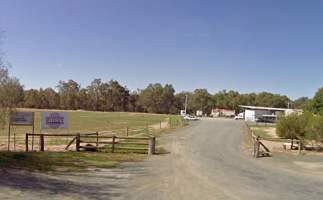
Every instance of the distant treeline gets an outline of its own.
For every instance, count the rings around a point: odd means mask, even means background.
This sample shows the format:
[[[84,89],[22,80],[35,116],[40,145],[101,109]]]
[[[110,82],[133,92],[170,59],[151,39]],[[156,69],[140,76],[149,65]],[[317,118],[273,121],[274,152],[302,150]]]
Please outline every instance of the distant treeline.
[[[183,109],[186,95],[188,96],[188,112],[193,113],[197,110],[201,110],[205,113],[210,113],[212,108],[218,108],[231,109],[239,111],[239,105],[244,105],[263,106],[285,108],[289,106],[293,108],[303,108],[308,107],[310,100],[305,97],[300,98],[295,101],[290,100],[287,96],[265,92],[257,93],[241,94],[236,91],[228,91],[224,90],[214,94],[210,94],[206,89],[197,89],[193,92],[184,92],[176,93],[171,84],[162,85],[158,83],[148,85],[146,88],[135,91],[130,91],[124,86],[120,85],[118,81],[112,80],[105,82],[100,79],[94,79],[88,87],[81,87],[80,84],[73,80],[64,81],[60,81],[56,88],[37,89],[25,90],[21,87],[21,92],[19,106],[28,108],[77,110],[79,109],[93,111],[121,111],[177,114]]]
[[[306,96],[293,101],[284,95],[274,94],[266,92],[257,93],[241,94],[236,91],[228,91],[224,90],[211,95],[206,89],[197,89],[192,92],[184,92],[176,93],[171,84],[162,85],[158,83],[153,84],[149,84],[146,88],[135,91],[130,91],[124,86],[120,85],[118,81],[112,80],[106,82],[99,79],[94,79],[91,84],[85,87],[81,87],[80,84],[73,80],[63,81],[59,81],[58,85],[54,88],[24,90],[18,79],[9,75],[8,71],[0,60],[0,119],[3,119],[5,114],[13,108],[20,107],[46,109],[82,110],[97,111],[117,111],[142,112],[172,114],[178,114],[184,107],[185,99],[188,95],[188,112],[193,114],[197,110],[201,110],[205,113],[210,113],[213,108],[217,108],[230,109],[239,111],[239,105],[248,105],[287,108],[287,107],[305,109],[315,113],[323,114],[323,88],[319,89],[314,98],[309,100]]]

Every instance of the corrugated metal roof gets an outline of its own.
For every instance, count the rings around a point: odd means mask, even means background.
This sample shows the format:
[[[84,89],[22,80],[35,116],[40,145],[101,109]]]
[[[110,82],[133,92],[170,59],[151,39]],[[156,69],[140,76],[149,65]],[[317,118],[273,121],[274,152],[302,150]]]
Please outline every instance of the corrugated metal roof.
[[[266,107],[254,106],[249,106],[239,105],[240,108],[243,108],[255,110],[263,110],[278,111],[284,111],[291,110],[293,109],[281,108]]]

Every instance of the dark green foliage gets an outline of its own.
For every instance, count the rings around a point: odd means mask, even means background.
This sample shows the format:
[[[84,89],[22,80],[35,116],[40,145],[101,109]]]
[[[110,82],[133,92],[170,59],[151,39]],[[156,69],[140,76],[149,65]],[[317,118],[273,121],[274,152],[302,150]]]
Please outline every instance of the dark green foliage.
[[[194,112],[198,110],[204,111],[202,112],[204,113],[210,113],[212,108],[213,108],[214,104],[212,100],[212,96],[210,95],[206,89],[196,89],[190,97],[188,103],[189,106],[193,111]]]
[[[172,85],[167,84],[164,86],[158,83],[154,84],[151,84],[145,89],[140,92],[139,97],[139,101],[145,111],[151,113],[170,113],[171,110],[175,99],[174,95],[175,91]]]
[[[291,114],[291,115],[284,117],[286,116],[281,116],[277,123],[277,127],[276,125],[277,130],[277,134],[279,137],[291,139],[299,139],[304,138],[306,132],[306,128],[308,123],[308,119],[303,115]]]
[[[23,99],[23,88],[18,79],[9,76],[8,71],[5,67],[5,66],[1,64],[1,59],[0,62],[0,127],[4,125],[6,120],[9,113],[12,112]]]
[[[323,140],[323,117],[319,115],[314,115],[310,112],[307,111],[303,113],[305,114],[300,115],[294,114],[284,117],[280,117],[280,119],[278,120],[276,128],[277,128],[277,135],[284,138],[295,139],[306,139],[311,141],[315,141],[322,142]]]
[[[63,81],[59,81],[59,85],[57,87],[59,92],[60,98],[60,107],[61,109],[70,110],[78,109],[79,107],[78,94],[80,90],[80,85],[76,82],[73,80],[68,80],[67,82]]]
[[[35,90],[28,90],[24,92],[24,100],[22,103],[24,107],[32,108],[55,109],[63,109],[74,110],[78,109],[98,111],[120,111],[143,112],[171,114],[178,114],[184,107],[186,95],[188,96],[188,113],[192,114],[201,109],[203,113],[210,114],[213,107],[214,108],[232,109],[239,113],[239,105],[251,105],[260,106],[279,107],[286,108],[290,100],[285,96],[263,92],[258,94],[254,93],[246,94],[241,94],[232,90],[228,91],[224,90],[212,95],[205,89],[197,89],[192,92],[181,92],[176,94],[173,86],[169,84],[163,85],[158,83],[148,85],[145,89],[136,91],[130,93],[128,89],[120,85],[117,81],[113,80],[104,83],[101,79],[95,79],[90,85],[85,88],[81,88],[79,84],[72,80],[59,82],[58,92],[50,88]]]
[[[293,104],[292,107],[296,109],[306,109],[310,100],[308,97],[301,97],[299,98],[294,101],[293,100]]]
[[[318,114],[323,115],[323,87],[319,89],[316,93],[314,97],[309,103],[307,108],[312,112],[316,114]]]
[[[308,117],[308,125],[307,123],[305,138],[312,141],[315,140],[313,141],[323,142],[323,116],[317,115],[316,116],[311,114],[306,114],[310,117]]]

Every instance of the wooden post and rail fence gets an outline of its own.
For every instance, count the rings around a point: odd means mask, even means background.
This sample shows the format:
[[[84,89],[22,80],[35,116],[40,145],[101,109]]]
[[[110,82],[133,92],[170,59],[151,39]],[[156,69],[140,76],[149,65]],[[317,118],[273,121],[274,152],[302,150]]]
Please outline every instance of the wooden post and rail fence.
[[[154,137],[130,137],[108,136],[88,136],[90,135],[81,136],[81,134],[77,134],[76,141],[76,151],[81,151],[81,149],[83,149],[94,148],[94,147],[89,146],[89,144],[96,144],[95,148],[99,147],[100,144],[107,145],[109,145],[111,149],[111,153],[115,153],[117,150],[128,151],[147,151],[148,154],[151,155],[155,154],[156,144],[156,138]],[[96,141],[94,142],[90,140],[86,140],[88,139],[96,139]],[[82,146],[85,142],[88,146]],[[130,148],[129,146],[124,147],[124,145],[130,145]],[[136,147],[131,147],[131,146],[135,146]]]
[[[256,158],[262,157],[265,156],[270,156],[272,155],[270,151],[263,142],[263,141],[282,142],[289,142],[284,144],[283,145],[284,149],[287,149],[287,146],[284,145],[290,144],[290,148],[293,149],[294,145],[294,143],[297,143],[298,144],[297,149],[298,147],[298,153],[300,156],[303,146],[303,141],[298,139],[294,139],[278,138],[267,138],[256,136],[247,123],[245,124],[248,130],[251,135],[252,149],[252,156]]]
[[[29,150],[29,140],[30,136],[33,137],[39,137],[39,151],[44,152],[45,150],[45,137],[74,137],[68,144],[65,148],[66,151],[75,141],[75,148],[77,152],[81,151],[82,149],[85,150],[97,151],[100,145],[108,145],[111,149],[111,153],[115,153],[117,150],[126,151],[142,151],[140,152],[147,151],[148,155],[152,155],[156,153],[156,138],[152,136],[150,137],[130,137],[108,136],[100,136],[98,132],[93,133],[88,133],[66,134],[38,134],[26,133],[25,140],[26,152],[30,151]]]
[[[67,146],[63,149],[68,150],[75,143],[75,150],[78,151],[84,150],[91,151],[95,151],[103,149],[111,149],[112,153],[120,151],[131,151],[146,152],[150,155],[155,154],[156,150],[156,138],[152,136],[144,137],[139,137],[143,133],[149,136],[155,127],[150,126],[147,121],[144,126],[137,129],[131,129],[127,126],[122,130],[117,130],[124,133],[124,137],[120,136],[110,135],[111,134],[116,134],[112,131],[105,131],[100,133],[96,132],[88,133],[64,134],[40,133],[25,133],[25,148],[26,152],[34,151],[34,138],[39,138],[39,146],[36,150],[41,152],[45,151],[46,142],[46,138],[52,137],[53,138],[59,138],[70,137],[71,141],[67,141]],[[156,127],[158,129],[164,129],[164,124],[162,123],[167,123],[167,128],[174,128],[178,126],[182,126],[183,122],[179,119],[168,118],[168,121],[159,121]]]
[[[301,140],[295,139],[291,139],[273,138],[262,138],[258,136],[255,136],[253,132],[252,133],[252,153],[253,157],[258,158],[264,156],[270,156],[271,154],[270,150],[266,147],[262,141],[276,141],[283,142],[281,141],[291,142],[287,144],[291,144],[290,148],[293,149],[294,142],[298,144],[297,148],[299,156],[300,155],[303,147],[302,142]],[[287,149],[287,148],[284,143],[284,148]],[[262,151],[261,152],[261,147],[264,150]]]

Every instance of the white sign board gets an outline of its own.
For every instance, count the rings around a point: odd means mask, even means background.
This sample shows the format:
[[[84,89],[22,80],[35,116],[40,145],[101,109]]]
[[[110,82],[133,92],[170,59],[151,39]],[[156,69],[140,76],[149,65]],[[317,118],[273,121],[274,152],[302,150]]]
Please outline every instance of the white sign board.
[[[10,114],[10,125],[15,125],[32,126],[34,123],[34,113],[32,112],[17,112]]]
[[[68,128],[68,113],[66,112],[42,112],[41,115],[41,128],[44,129],[61,129]]]

